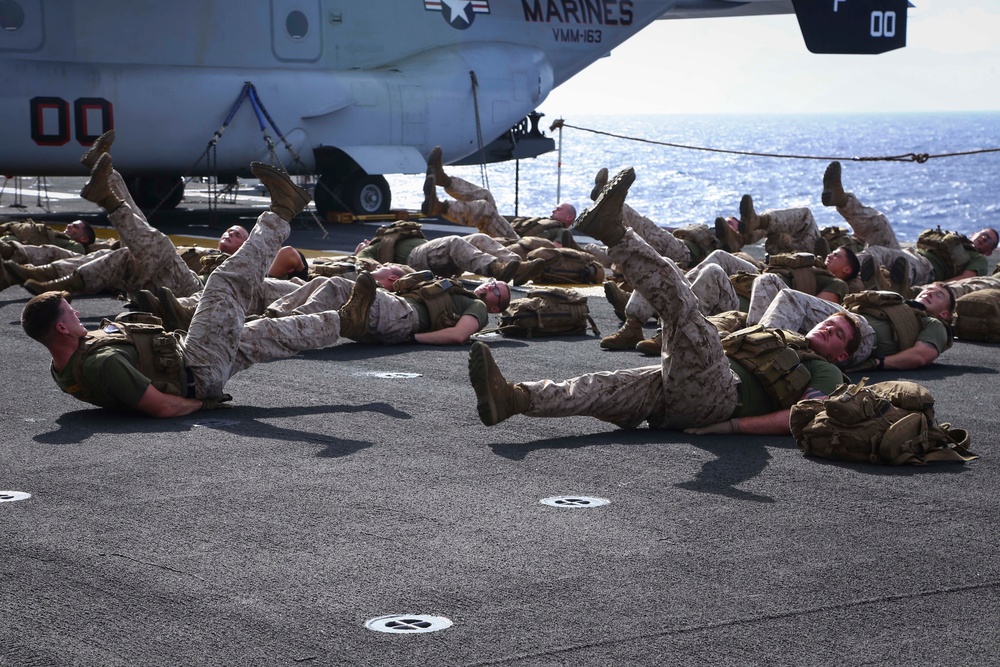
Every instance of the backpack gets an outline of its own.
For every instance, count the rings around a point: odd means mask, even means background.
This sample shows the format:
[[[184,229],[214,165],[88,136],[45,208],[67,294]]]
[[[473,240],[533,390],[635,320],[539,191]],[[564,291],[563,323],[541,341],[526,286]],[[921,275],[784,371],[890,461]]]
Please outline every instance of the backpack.
[[[954,326],[955,335],[958,339],[973,341],[981,341],[989,343],[1000,343],[1000,289],[988,288],[963,295],[956,300]]]
[[[811,379],[810,371],[800,362],[821,357],[812,352],[804,335],[784,330],[767,328],[759,324],[740,329],[721,338],[723,349],[727,357],[738,362],[758,379],[768,395],[783,409],[788,408],[799,400]]]
[[[820,231],[820,235],[827,243],[829,248],[832,250],[842,247],[846,247],[856,253],[861,252],[866,247],[865,243],[852,234],[847,229],[837,226],[829,226],[824,228]]]
[[[931,461],[969,461],[979,457],[968,452],[969,435],[964,429],[952,428],[950,424],[938,424],[934,418],[933,398],[927,389],[916,383],[905,381],[889,381],[865,386],[866,377],[857,384],[841,384],[828,398],[799,401],[790,411],[790,428],[799,448],[805,455],[844,461],[897,465],[922,465]]]
[[[399,241],[409,238],[425,238],[422,232],[422,226],[419,222],[403,220],[394,222],[378,228],[373,236],[372,245],[376,245],[377,259],[380,263],[392,262],[395,255],[395,246]]]
[[[528,338],[542,336],[571,335],[586,335],[588,325],[595,335],[601,336],[587,306],[587,299],[575,290],[556,287],[531,289],[526,297],[512,300],[506,309],[501,313],[499,326],[495,330],[505,337]]]
[[[604,267],[589,253],[568,248],[539,248],[528,253],[526,257],[527,261],[539,258],[545,259],[547,263],[539,276],[533,279],[535,283],[548,284],[600,284],[604,282],[605,276]]]
[[[894,292],[874,290],[867,290],[846,295],[843,302],[843,307],[853,313],[875,317],[889,322],[892,328],[894,340],[901,351],[913,347],[928,315],[908,305],[902,296]]]
[[[766,272],[780,275],[788,281],[793,289],[815,296],[817,292],[817,275],[823,275],[833,276],[824,269],[817,266],[815,254],[804,252],[786,253],[773,255],[768,258]]]
[[[965,236],[951,231],[942,231],[940,226],[933,230],[926,230],[919,235],[916,246],[918,250],[934,254],[941,262],[947,274],[943,276],[936,276],[937,280],[945,280],[960,274],[971,259],[971,254],[976,252],[974,244]]]

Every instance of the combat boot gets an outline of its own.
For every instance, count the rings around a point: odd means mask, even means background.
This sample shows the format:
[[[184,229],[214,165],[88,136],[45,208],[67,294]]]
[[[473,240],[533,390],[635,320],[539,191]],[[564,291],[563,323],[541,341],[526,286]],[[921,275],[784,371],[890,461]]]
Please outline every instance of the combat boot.
[[[617,174],[602,190],[592,207],[588,207],[579,217],[572,227],[584,234],[597,239],[608,246],[616,245],[625,236],[625,228],[622,223],[622,208],[630,186],[635,180],[635,172],[632,167],[628,167]]]
[[[612,281],[606,281],[604,284],[604,291],[607,299],[612,307],[615,314],[623,323],[626,319],[625,307],[631,294],[622,289],[619,285]]]
[[[743,236],[736,230],[734,230],[728,219],[721,217],[717,217],[715,221],[715,236],[719,241],[721,249],[731,253],[735,253],[741,250],[743,243]]]
[[[511,279],[514,285],[522,285],[531,280],[535,280],[543,274],[550,261],[541,257],[537,257],[524,262],[520,262],[520,266]]]
[[[443,168],[442,151],[441,146],[435,146],[432,150],[427,159],[427,163],[428,167],[427,172],[428,176],[433,176],[435,184],[445,188],[450,187],[451,183],[451,177],[446,174]]]
[[[436,180],[434,176],[428,175],[425,179],[423,186],[424,199],[421,205],[421,213],[428,216],[437,217],[444,215],[449,210],[449,202],[438,200],[436,196]]]
[[[81,197],[100,206],[110,213],[120,207],[125,202],[113,192],[110,186],[110,179],[113,168],[110,155],[105,153],[98,157],[97,161],[92,170],[90,178],[81,191]]]
[[[608,169],[606,167],[600,169],[595,176],[594,183],[595,185],[591,192],[590,196],[591,200],[596,200],[602,190],[603,190],[607,183],[609,175]]]
[[[374,301],[377,285],[370,272],[365,271],[359,273],[349,298],[339,310],[340,318],[340,336],[363,342],[369,331],[369,318],[371,307]]]
[[[106,132],[96,139],[89,150],[81,157],[81,163],[91,170],[96,166],[97,162],[101,155],[110,153],[110,148],[115,138],[115,130],[111,129]]]
[[[760,229],[767,229],[770,220],[768,215],[758,215],[755,211],[753,201],[751,195],[747,194],[741,198],[740,207],[739,231],[742,235],[744,244],[749,244],[754,242],[754,234]]]
[[[657,329],[657,330],[653,337],[643,340],[636,344],[635,349],[646,356],[660,356],[662,351],[662,329]]]
[[[841,164],[837,161],[833,161],[828,166],[824,173],[823,180],[823,190],[821,198],[823,205],[828,206],[843,206],[847,204],[847,197],[842,185],[841,174]]]
[[[147,290],[139,290],[133,296],[131,303],[136,312],[142,312],[149,313],[158,317],[162,320],[165,320],[159,300],[153,293]]]
[[[516,275],[521,266],[521,260],[516,258],[509,261],[505,261],[497,259],[490,263],[486,270],[486,275],[494,278],[499,281],[508,282]]]
[[[157,289],[156,295],[160,309],[160,316],[163,321],[164,328],[170,331],[182,330],[189,331],[196,308],[192,306],[185,306],[180,303],[169,287],[162,286]]]
[[[614,333],[601,339],[600,344],[600,348],[611,350],[629,350],[634,349],[637,344],[645,338],[642,323],[639,319],[634,316],[628,315],[621,328]]]
[[[906,257],[900,256],[895,259],[888,270],[888,289],[901,295],[905,298],[909,298],[910,278],[909,262]]]
[[[491,426],[501,422],[514,415],[526,413],[530,407],[530,398],[528,392],[522,386],[509,383],[505,378],[494,360],[489,347],[481,341],[475,341],[472,346],[469,359],[469,376],[477,397],[477,411],[483,424]]]
[[[7,262],[3,262],[0,266],[0,292],[15,284],[21,284],[13,278],[7,270],[6,267]]]
[[[15,247],[12,243],[5,241],[0,241],[0,259],[5,260],[10,260],[13,258],[15,251]]]
[[[562,247],[580,251],[584,251],[577,243],[570,229],[566,229],[561,232],[560,239],[560,243]]]
[[[259,162],[251,162],[251,172],[267,188],[271,201],[270,210],[284,220],[290,222],[300,213],[311,200],[311,195],[309,191],[296,185],[285,172],[265,163]]]
[[[74,295],[84,293],[85,287],[83,279],[78,272],[74,271],[68,275],[56,279],[43,282],[31,279],[27,280],[22,284],[24,288],[34,295],[38,295],[50,291],[64,291]]]
[[[862,282],[864,289],[871,290],[877,290],[882,288],[881,284],[879,280],[879,268],[876,264],[874,258],[870,255],[862,253],[859,257],[860,261],[860,269],[857,277]]]
[[[62,276],[63,272],[51,264],[48,264],[39,266],[18,264],[7,259],[3,264],[7,272],[18,284],[22,284],[28,280],[34,280],[40,282],[54,280]]]

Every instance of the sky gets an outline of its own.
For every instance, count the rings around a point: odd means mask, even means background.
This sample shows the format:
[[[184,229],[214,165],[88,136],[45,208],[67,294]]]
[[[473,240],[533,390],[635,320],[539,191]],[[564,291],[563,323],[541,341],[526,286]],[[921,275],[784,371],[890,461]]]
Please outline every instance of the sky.
[[[879,55],[815,55],[806,49],[793,14],[759,17],[679,20],[659,20],[551,93],[539,109],[550,119],[577,113],[584,108],[588,114],[875,112],[1000,110],[1000,0],[910,0],[916,6],[908,10],[907,47]]]

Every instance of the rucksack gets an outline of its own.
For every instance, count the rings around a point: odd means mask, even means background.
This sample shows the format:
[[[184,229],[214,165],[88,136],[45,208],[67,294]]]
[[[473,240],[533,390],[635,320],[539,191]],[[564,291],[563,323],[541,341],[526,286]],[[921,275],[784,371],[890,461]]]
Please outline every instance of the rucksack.
[[[556,287],[531,289],[526,297],[512,300],[506,309],[501,313],[499,325],[495,330],[504,336],[522,338],[562,335],[587,335],[588,325],[596,336],[600,334],[587,306],[587,299],[576,290]]]
[[[842,384],[827,398],[802,400],[791,407],[789,424],[798,447],[805,455],[844,461],[896,465],[921,465],[931,461],[969,461],[979,457],[968,452],[969,434],[963,429],[954,428],[948,423],[938,424],[934,417],[933,398],[927,389],[916,383],[905,381],[889,381],[866,385],[867,377],[857,384]]]
[[[952,231],[943,231],[940,226],[933,230],[926,230],[918,236],[917,245],[918,250],[933,253],[940,261],[948,275],[935,277],[939,280],[946,280],[962,273],[971,259],[971,254],[976,252],[974,244],[965,236]]]
[[[844,246],[856,253],[861,252],[865,247],[865,243],[849,232],[849,230],[838,226],[829,226],[824,228],[820,232],[821,238],[826,241],[831,251]]]
[[[833,276],[829,272],[817,265],[816,256],[811,253],[803,252],[795,253],[785,253],[773,255],[768,258],[766,272],[780,275],[790,282],[790,286],[794,289],[815,296],[817,292],[817,275]]]
[[[545,259],[547,263],[542,273],[533,279],[535,283],[548,284],[600,284],[604,282],[605,276],[604,267],[589,253],[568,248],[539,248],[527,253],[527,261],[539,258]]]
[[[1000,343],[1000,289],[988,288],[966,294],[958,298],[955,305],[954,331],[957,338],[972,341],[981,341],[989,343]]]

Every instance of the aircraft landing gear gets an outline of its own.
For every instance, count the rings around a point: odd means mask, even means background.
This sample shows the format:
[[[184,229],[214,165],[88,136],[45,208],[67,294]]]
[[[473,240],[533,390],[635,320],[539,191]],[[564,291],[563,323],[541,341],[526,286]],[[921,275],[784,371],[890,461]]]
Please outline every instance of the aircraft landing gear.
[[[331,174],[322,174],[314,190],[314,199],[317,210],[321,217],[326,217],[327,213],[348,212],[358,215],[377,215],[389,213],[391,201],[391,189],[386,179],[381,175],[370,175],[363,172],[357,172],[342,180]]]
[[[152,175],[150,176],[134,176],[125,178],[126,185],[133,198],[141,209],[146,210],[158,208],[168,210],[176,208],[183,198],[185,190],[184,182],[181,177],[173,176]]]

